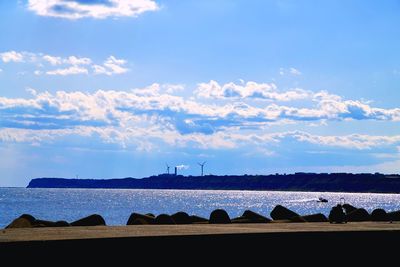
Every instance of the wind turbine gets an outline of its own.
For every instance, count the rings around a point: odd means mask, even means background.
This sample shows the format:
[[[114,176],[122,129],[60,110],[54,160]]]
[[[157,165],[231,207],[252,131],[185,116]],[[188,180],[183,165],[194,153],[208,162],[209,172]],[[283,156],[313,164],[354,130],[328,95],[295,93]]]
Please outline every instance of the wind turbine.
[[[170,166],[166,163],[167,170],[167,174],[170,174]]]
[[[202,163],[198,163],[199,166],[201,166],[201,176],[203,176],[204,166],[206,162],[206,161]]]

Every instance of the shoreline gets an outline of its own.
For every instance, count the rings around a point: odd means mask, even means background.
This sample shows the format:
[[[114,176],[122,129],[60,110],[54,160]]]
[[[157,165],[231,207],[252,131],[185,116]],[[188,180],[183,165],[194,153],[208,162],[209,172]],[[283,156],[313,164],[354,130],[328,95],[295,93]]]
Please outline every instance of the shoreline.
[[[93,188],[71,187],[0,187],[0,188],[27,189],[33,190],[38,189],[63,189],[86,190],[151,190],[182,191],[219,191],[242,192],[268,192],[299,193],[322,193],[345,194],[371,194],[394,195],[400,195],[400,192],[385,192],[369,191],[365,192],[355,191],[318,191],[296,190],[286,190],[278,189],[280,190],[268,189],[264,189],[266,190],[260,189],[206,189],[202,188],[196,189],[190,188],[192,189],[178,188],[105,188]]]

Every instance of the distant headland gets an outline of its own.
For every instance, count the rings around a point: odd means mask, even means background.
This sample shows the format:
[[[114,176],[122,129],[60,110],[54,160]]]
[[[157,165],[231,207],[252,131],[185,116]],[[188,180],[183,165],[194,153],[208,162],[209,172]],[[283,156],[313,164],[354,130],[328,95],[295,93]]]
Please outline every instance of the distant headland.
[[[400,193],[400,174],[364,173],[357,174],[349,173],[295,173],[293,174],[251,175],[222,175],[188,176],[169,174],[163,174],[142,178],[131,178],[133,177],[114,179],[78,179],[56,178],[38,178],[32,179],[27,187],[30,188],[92,188],[137,189],[186,189],[209,190],[262,190],[285,191],[305,191],[328,192],[364,192],[387,193]]]

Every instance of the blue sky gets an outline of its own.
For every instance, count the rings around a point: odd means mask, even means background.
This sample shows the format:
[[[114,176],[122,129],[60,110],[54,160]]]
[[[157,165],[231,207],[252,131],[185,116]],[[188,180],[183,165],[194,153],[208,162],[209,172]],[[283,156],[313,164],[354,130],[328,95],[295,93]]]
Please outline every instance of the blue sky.
[[[398,173],[400,168],[400,51],[400,1],[296,1],[288,0],[254,1],[82,0],[0,1],[0,186],[26,186],[32,177],[77,177],[84,178],[141,177],[166,172],[165,163],[174,166],[182,165],[181,174],[197,175],[201,172],[197,162],[206,161],[205,174],[243,174],[292,173],[298,171],[333,172],[371,172]]]

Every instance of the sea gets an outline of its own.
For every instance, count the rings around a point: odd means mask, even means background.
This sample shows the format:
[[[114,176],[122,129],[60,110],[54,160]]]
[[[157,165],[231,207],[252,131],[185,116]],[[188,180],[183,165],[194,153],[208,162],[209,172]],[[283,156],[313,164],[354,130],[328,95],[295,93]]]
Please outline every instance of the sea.
[[[101,214],[108,225],[125,225],[132,212],[143,213],[152,213],[156,215],[164,213],[171,214],[180,211],[184,211],[192,215],[196,215],[208,218],[210,213],[215,209],[225,209],[232,218],[239,216],[247,209],[249,209],[269,217],[272,210],[278,204],[283,205],[302,215],[321,213],[328,215],[332,206],[341,203],[348,203],[358,207],[362,207],[371,212],[376,208],[383,208],[388,211],[400,210],[400,194],[352,193],[308,192],[255,191],[195,190],[160,190],[138,189],[51,189],[29,188],[0,188],[0,228],[4,228],[14,219],[25,213],[30,214],[39,219],[55,221],[62,220],[70,222],[92,214]],[[328,203],[318,202],[320,197],[327,199]]]

